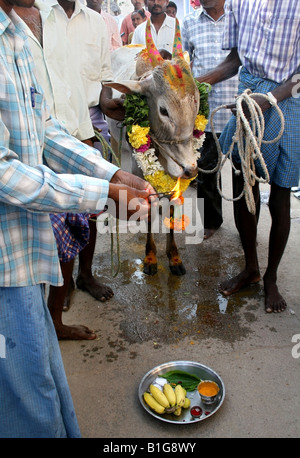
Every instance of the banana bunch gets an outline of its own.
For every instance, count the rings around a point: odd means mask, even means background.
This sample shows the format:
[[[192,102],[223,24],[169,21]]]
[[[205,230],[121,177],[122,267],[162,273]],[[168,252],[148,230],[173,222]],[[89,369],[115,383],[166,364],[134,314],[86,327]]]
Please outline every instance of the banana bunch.
[[[149,390],[151,392],[145,392],[143,395],[145,401],[148,406],[157,413],[160,414],[172,413],[177,416],[180,416],[182,412],[182,408],[188,408],[190,405],[190,399],[186,397],[186,392],[181,385],[176,385],[174,389],[170,384],[167,383],[163,385],[163,390],[152,384],[150,385]]]

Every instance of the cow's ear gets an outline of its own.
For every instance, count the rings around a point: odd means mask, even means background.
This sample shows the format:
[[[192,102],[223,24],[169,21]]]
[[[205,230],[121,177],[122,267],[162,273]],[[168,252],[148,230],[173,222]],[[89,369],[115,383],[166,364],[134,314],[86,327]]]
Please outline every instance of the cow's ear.
[[[119,91],[125,94],[133,93],[133,92],[137,93],[141,93],[142,91],[141,84],[137,81],[131,80],[127,80],[129,81],[115,82],[109,82],[101,83],[105,86],[107,86]]]

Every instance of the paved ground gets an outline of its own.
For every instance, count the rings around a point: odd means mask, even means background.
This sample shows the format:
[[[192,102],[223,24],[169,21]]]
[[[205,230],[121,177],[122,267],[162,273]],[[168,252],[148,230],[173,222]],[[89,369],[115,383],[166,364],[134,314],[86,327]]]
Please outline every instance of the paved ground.
[[[299,241],[300,225],[300,202],[291,193],[292,209],[292,220],[290,240],[279,270],[279,286],[288,303],[287,311],[279,315],[264,313],[262,286],[257,285],[229,298],[222,297],[218,292],[218,284],[221,279],[238,272],[243,264],[243,257],[239,239],[232,218],[232,203],[224,200],[224,224],[211,239],[196,245],[186,244],[185,235],[179,235],[178,242],[187,272],[184,277],[175,277],[169,272],[164,250],[164,238],[160,235],[158,244],[159,260],[159,273],[154,277],[146,277],[142,272],[145,239],[143,234],[120,234],[121,271],[114,279],[111,274],[111,243],[108,235],[98,235],[95,274],[114,289],[115,297],[106,304],[98,303],[86,293],[77,290],[74,295],[73,306],[64,316],[65,323],[84,324],[97,331],[98,339],[93,341],[61,341],[62,354],[83,438],[144,438],[153,439],[166,438],[170,440],[212,437],[225,438],[300,437],[299,411],[300,315]],[[138,397],[138,386],[144,374],[157,365],[174,360],[196,361],[211,368],[221,376],[226,388],[225,400],[220,409],[208,419],[194,424],[176,425],[163,422],[149,415],[141,406]],[[263,204],[259,226],[258,249],[262,273],[267,263],[267,243],[270,221],[267,205]],[[224,167],[223,182],[225,194],[231,196],[229,168]],[[263,199],[268,195],[268,185],[262,188]],[[195,190],[189,189],[186,196],[195,196]]]

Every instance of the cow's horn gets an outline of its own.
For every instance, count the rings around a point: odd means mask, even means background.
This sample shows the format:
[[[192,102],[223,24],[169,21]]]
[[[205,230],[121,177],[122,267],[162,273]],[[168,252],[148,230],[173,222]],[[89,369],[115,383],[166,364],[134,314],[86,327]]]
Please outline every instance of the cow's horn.
[[[176,23],[174,39],[173,47],[172,58],[174,58],[176,57],[184,59],[184,57],[182,49],[182,45],[180,27],[179,22],[177,17],[176,19]]]
[[[151,33],[151,29],[150,18],[149,18],[146,25],[146,44],[148,52],[149,60],[152,66],[155,67],[162,64],[164,60],[157,49],[154,43],[153,38]]]

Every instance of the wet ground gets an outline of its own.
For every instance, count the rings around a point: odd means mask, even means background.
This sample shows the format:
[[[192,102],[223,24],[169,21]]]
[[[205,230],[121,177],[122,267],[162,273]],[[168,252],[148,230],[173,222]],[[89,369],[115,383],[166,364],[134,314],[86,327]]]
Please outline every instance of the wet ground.
[[[179,234],[176,238],[187,274],[178,278],[170,273],[165,252],[165,236],[157,236],[158,272],[153,278],[144,274],[142,262],[145,248],[145,234],[120,234],[120,271],[116,277],[112,277],[111,240],[108,234],[98,235],[94,266],[95,275],[114,289],[115,297],[104,305],[96,301],[86,293],[76,290],[70,311],[64,314],[64,323],[86,324],[97,332],[97,339],[93,341],[61,342],[62,352],[78,418],[83,437],[120,438],[161,438],[236,437],[300,437],[299,412],[299,358],[293,349],[292,336],[300,336],[300,293],[299,262],[300,202],[292,194],[292,223],[290,240],[280,267],[279,286],[288,303],[288,310],[282,314],[266,314],[263,307],[264,299],[261,282],[227,299],[217,291],[220,281],[238,273],[243,265],[243,256],[239,238],[233,223],[231,202],[224,201],[224,223],[212,238],[197,245],[186,244],[185,234]],[[185,426],[170,425],[151,417],[141,406],[137,395],[139,383],[146,372],[160,364],[176,360],[196,361],[210,367],[220,375],[225,385],[226,395],[221,409],[207,421]],[[262,273],[267,264],[267,242],[270,222],[267,204],[263,203],[259,225],[258,250]],[[224,191],[230,194],[230,173],[226,168],[223,177]],[[113,270],[118,266],[115,236]],[[192,188],[187,191],[188,196],[196,196],[196,191]],[[268,194],[268,187],[263,188],[263,199]]]
[[[188,335],[191,341],[220,336],[220,330],[225,341],[232,342],[249,333],[250,329],[242,323],[238,313],[241,307],[249,304],[249,291],[230,298],[226,298],[218,292],[217,286],[225,274],[229,275],[234,262],[236,270],[242,266],[242,257],[239,251],[234,254],[233,247],[229,254],[224,252],[222,245],[213,246],[209,244],[201,246],[201,256],[189,257],[189,246],[180,245],[180,251],[186,270],[186,276],[176,277],[170,273],[167,259],[164,253],[164,242],[158,243],[158,250],[160,257],[157,275],[149,277],[143,273],[144,235],[129,239],[126,248],[132,257],[121,261],[120,272],[115,281],[110,282],[122,307],[123,318],[120,323],[120,329],[125,340],[129,343],[138,343],[152,341],[158,346],[183,341]],[[105,271],[103,265],[95,270],[100,276],[108,273],[109,265]],[[250,298],[254,294],[259,295],[259,286],[250,292]],[[246,321],[251,320],[251,304]],[[222,235],[217,234],[215,240]]]

